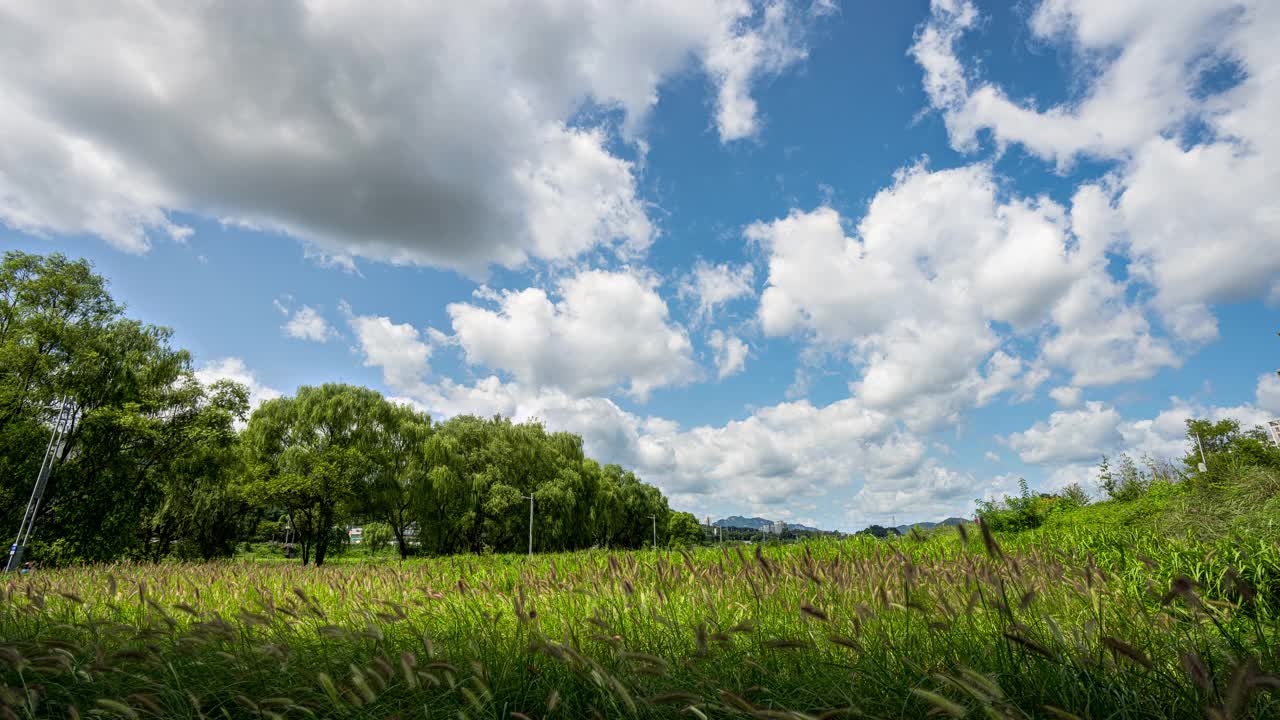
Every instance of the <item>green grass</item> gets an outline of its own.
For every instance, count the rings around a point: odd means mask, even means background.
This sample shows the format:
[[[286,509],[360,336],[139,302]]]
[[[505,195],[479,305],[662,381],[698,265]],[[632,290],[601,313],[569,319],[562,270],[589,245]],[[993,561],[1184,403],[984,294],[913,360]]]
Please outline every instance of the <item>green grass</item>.
[[[200,565],[117,565],[46,571],[0,584],[0,717],[322,718],[843,717],[918,718],[930,715],[1009,718],[1279,717],[1280,546],[1259,515],[1272,501],[1268,475],[1245,490],[1164,488],[1131,503],[1103,503],[1052,518],[1038,530],[991,538],[990,544],[970,525],[967,544],[954,528],[888,542],[865,537],[769,547],[700,548],[695,551],[468,557],[338,564],[317,570],[279,562],[239,561]],[[1231,512],[1203,503],[1213,491],[1227,505]],[[1199,532],[1186,518],[1200,513]]]

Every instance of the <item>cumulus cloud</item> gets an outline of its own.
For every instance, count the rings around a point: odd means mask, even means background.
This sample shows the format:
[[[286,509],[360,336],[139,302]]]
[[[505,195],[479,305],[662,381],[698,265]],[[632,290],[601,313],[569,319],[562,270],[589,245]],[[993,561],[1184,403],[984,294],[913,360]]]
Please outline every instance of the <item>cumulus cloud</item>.
[[[1123,439],[1119,431],[1121,417],[1115,409],[1097,401],[1090,401],[1080,410],[1053,412],[1046,421],[1039,422],[1025,431],[1014,433],[1007,438],[1007,443],[1019,456],[1022,461],[1030,463],[1064,463],[1079,462],[1094,458],[1120,444]]]
[[[643,401],[654,389],[687,383],[697,375],[690,339],[684,328],[671,321],[667,304],[657,292],[657,279],[641,272],[588,270],[558,281],[553,298],[543,288],[480,293],[481,299],[490,299],[496,308],[469,303],[454,303],[447,306],[456,342],[461,346],[469,363],[507,372],[522,384],[537,388],[548,386],[560,388],[578,397],[622,388],[632,397]]]
[[[715,120],[722,143],[756,136],[759,128],[758,107],[751,95],[751,86],[759,77],[777,74],[805,58],[807,53],[798,37],[803,33],[802,19],[791,5],[783,0],[773,0],[764,6],[760,27],[744,31],[727,32],[711,44],[704,61],[708,72],[716,81],[718,86]],[[737,0],[725,6],[726,28],[730,28],[752,14],[750,3],[745,0]],[[825,14],[823,1],[811,5],[811,18]]]
[[[748,226],[745,235],[766,248],[769,277],[760,298],[758,317],[766,336],[801,335],[824,347],[847,353],[860,374],[850,388],[870,406],[900,410],[922,425],[956,417],[959,412],[1009,391],[1023,400],[1048,377],[1051,365],[1070,370],[1077,385],[1103,384],[1144,377],[1178,361],[1166,342],[1153,335],[1142,308],[1126,300],[1123,285],[1108,275],[1106,249],[1113,241],[1097,203],[1106,203],[1098,187],[1081,188],[1068,208],[1044,197],[1024,198],[1002,190],[989,164],[982,163],[934,172],[921,163],[899,171],[892,185],[876,194],[852,235],[836,210],[826,207]],[[1043,339],[1041,357],[1031,360],[997,348],[1009,336]]]
[[[734,300],[749,297],[754,293],[754,269],[749,263],[736,267],[728,263],[712,264],[700,258],[695,264],[693,270],[682,279],[678,288],[679,298],[697,303],[694,316],[697,320],[704,322],[711,320],[716,310]]]
[[[285,334],[292,338],[323,343],[331,339],[338,337],[338,333],[316,309],[308,305],[303,305],[292,313],[283,328]],[[286,309],[286,313],[291,312]]]
[[[930,104],[943,114],[953,146],[966,152],[978,149],[978,131],[989,131],[999,148],[1015,145],[1064,169],[1083,156],[1115,161],[1100,210],[1129,258],[1130,275],[1154,288],[1153,304],[1173,337],[1193,344],[1215,339],[1218,329],[1207,303],[1273,296],[1280,285],[1280,221],[1280,143],[1271,128],[1280,109],[1280,52],[1273,40],[1280,28],[1280,5],[1259,0],[1118,3],[1101,0],[1044,0],[1030,18],[1030,30],[1039,41],[1068,49],[1081,90],[1065,103],[1041,109],[1032,101],[1012,98],[996,84],[982,79],[957,56],[957,40],[980,24],[976,9],[969,0],[934,0],[930,19],[920,28],[912,52],[923,71]],[[1173,364],[1163,348],[1147,347],[1141,357],[1118,358],[1136,377],[1154,365]],[[1117,315],[1107,329],[1130,332],[1138,320]],[[1084,374],[1102,377],[1108,373],[1094,368]]]
[[[157,235],[183,239],[192,231],[171,218],[180,211],[299,237],[317,248],[316,255],[353,269],[355,258],[436,265],[479,274],[492,262],[513,267],[532,259],[568,259],[600,245],[625,254],[643,251],[657,233],[637,192],[635,165],[610,148],[614,133],[605,125],[570,125],[582,109],[619,109],[624,140],[637,139],[663,80],[697,59],[715,84],[717,124],[725,141],[753,134],[758,124],[751,84],[802,59],[805,25],[785,1],[760,8],[745,0],[666,0],[617,6],[587,0],[373,5],[345,1],[321,3],[285,0],[267,8],[218,3],[199,7],[5,2],[0,8],[0,137],[0,222],[31,233],[94,234],[129,252],[145,252]]]
[[[1033,101],[1012,99],[996,84],[979,79],[966,70],[954,50],[959,39],[978,24],[978,12],[970,0],[934,0],[929,21],[919,30],[912,53],[925,72],[925,86],[932,105],[943,111],[952,141],[959,149],[975,149],[979,130],[990,130],[1000,145],[1018,143],[1039,156],[1066,164],[1077,154],[1111,157],[1120,156],[1146,140],[1178,126],[1197,113],[1196,73],[1228,37],[1234,9],[1217,0],[1192,0],[1173,7],[1161,2],[1108,3],[1102,0],[1046,0],[1038,4],[1029,24],[1034,37],[1043,42],[1060,42],[1073,52],[1081,69],[1090,79],[1077,99],[1040,110]]]
[[[1234,418],[1245,430],[1261,425],[1280,413],[1280,377],[1269,374],[1258,377],[1253,400],[1234,406],[1219,406],[1193,402],[1177,397],[1170,398],[1168,407],[1149,418],[1123,418],[1115,408],[1098,401],[1086,402],[1081,409],[1058,411],[1024,431],[1012,434],[1003,440],[1026,462],[1057,466],[1046,487],[1060,488],[1071,482],[1089,483],[1095,474],[1090,469],[1101,455],[1126,452],[1135,457],[1149,456],[1156,459],[1177,459],[1190,449],[1186,437],[1186,419],[1203,418],[1215,421]]]
[[[201,383],[208,385],[218,380],[230,380],[244,385],[249,391],[250,410],[256,409],[262,402],[283,396],[279,390],[263,384],[258,379],[256,375],[240,357],[226,357],[209,361],[197,369],[194,374]]]
[[[748,347],[745,342],[735,336],[729,335],[718,329],[712,332],[708,340],[708,344],[714,352],[718,380],[722,379],[743,371],[748,353]]]
[[[1050,389],[1049,394],[1050,398],[1061,407],[1067,408],[1075,406],[1079,404],[1082,398],[1082,392],[1080,388],[1069,386],[1060,386]]]
[[[356,349],[363,355],[365,367],[381,367],[384,383],[400,392],[413,394],[426,392],[430,370],[429,360],[432,354],[432,346],[422,340],[420,331],[409,323],[396,323],[386,316],[356,315],[348,305],[343,304],[343,309],[358,344]]]
[[[934,461],[930,461],[918,472],[901,481],[875,481],[866,483],[855,496],[851,508],[858,517],[883,521],[893,513],[909,509],[913,518],[940,518],[951,515],[971,516],[973,498],[1007,493],[1010,485],[1000,480],[983,482],[971,474],[950,469]]]

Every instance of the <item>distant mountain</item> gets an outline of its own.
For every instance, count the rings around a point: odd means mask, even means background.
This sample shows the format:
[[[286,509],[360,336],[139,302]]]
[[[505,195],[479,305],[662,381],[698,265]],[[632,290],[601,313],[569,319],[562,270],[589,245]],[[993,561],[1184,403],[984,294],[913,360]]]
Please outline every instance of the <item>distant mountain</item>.
[[[772,524],[774,521],[768,519],[756,517],[748,518],[741,516],[733,516],[714,521],[712,525],[718,527],[757,530],[761,530],[766,526]],[[787,527],[792,530],[811,531],[817,531],[817,528],[807,526],[799,524],[787,523]]]
[[[900,534],[905,535],[910,532],[911,527],[915,527],[925,531],[940,526],[953,526],[962,524],[969,521],[962,518],[952,517],[940,522],[928,522],[930,521],[921,522],[910,525],[901,525],[896,528]]]
[[[713,523],[713,525],[719,527],[749,529],[758,530],[773,522],[767,519],[757,517],[749,518],[738,516],[731,516],[731,517],[718,520]]]

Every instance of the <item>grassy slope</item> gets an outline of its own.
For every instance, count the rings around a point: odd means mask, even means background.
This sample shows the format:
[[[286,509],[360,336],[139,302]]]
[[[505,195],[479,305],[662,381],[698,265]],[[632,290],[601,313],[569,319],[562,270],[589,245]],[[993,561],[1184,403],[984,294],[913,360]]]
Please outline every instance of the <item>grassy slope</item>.
[[[914,718],[930,713],[1000,717],[1118,717],[1202,717],[1206,706],[1235,711],[1234,717],[1280,717],[1280,705],[1264,692],[1280,669],[1277,584],[1276,477],[1257,474],[1225,488],[1160,487],[1133,503],[1102,503],[1052,517],[1038,530],[1002,536],[989,549],[972,525],[967,545],[953,528],[888,543],[864,538],[738,551],[706,548],[688,554],[650,552],[444,558],[406,564],[346,565],[319,570],[260,563],[79,568],[5,581],[0,612],[0,716],[275,717],[593,717],[802,717],[798,716]],[[1224,574],[1234,568],[1260,590],[1252,599]],[[1200,583],[1161,601],[1183,574]]]

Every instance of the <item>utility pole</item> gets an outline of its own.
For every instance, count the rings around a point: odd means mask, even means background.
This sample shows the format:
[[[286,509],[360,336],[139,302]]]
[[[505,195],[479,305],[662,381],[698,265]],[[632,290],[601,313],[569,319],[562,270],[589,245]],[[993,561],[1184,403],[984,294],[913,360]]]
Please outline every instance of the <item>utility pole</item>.
[[[5,571],[12,571],[20,568],[43,497],[52,468],[62,449],[62,442],[67,431],[70,427],[74,414],[73,404],[65,398],[59,401],[58,414],[53,427],[51,437],[16,538],[10,549]]]
[[[529,524],[528,545],[528,553],[530,557],[532,557],[533,551],[533,531],[534,509],[534,498],[532,493],[529,495],[524,497],[529,500],[530,504]]]
[[[656,535],[656,515],[650,515],[651,519],[653,522],[653,549],[657,550]]]

